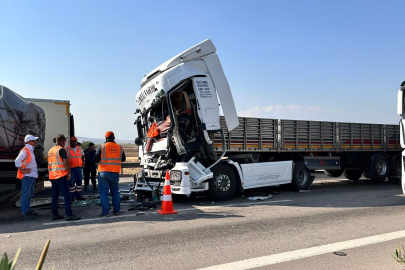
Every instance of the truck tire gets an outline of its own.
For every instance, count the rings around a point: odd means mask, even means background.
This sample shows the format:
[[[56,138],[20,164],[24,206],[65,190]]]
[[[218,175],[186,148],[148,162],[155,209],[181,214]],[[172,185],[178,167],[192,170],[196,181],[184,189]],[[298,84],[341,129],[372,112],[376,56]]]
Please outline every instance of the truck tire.
[[[234,195],[236,191],[237,187],[237,179],[235,173],[229,165],[219,163],[212,168],[213,175],[213,179],[209,180],[209,188],[208,193],[211,198],[215,201],[225,201],[231,199]]]
[[[396,183],[402,182],[401,181],[402,172],[401,161],[401,155],[398,155],[393,158],[393,164],[391,172],[391,176],[389,178],[390,181]]]
[[[345,170],[344,173],[344,175],[347,179],[352,180],[359,180],[361,177],[363,173],[363,171],[361,170]]]
[[[293,178],[291,184],[292,188],[296,191],[309,189],[310,185],[312,184],[311,175],[309,169],[305,166],[303,162],[296,162],[294,167],[293,174]]]
[[[373,182],[380,182],[385,180],[390,174],[390,162],[386,155],[382,154],[378,154],[374,156],[373,157],[371,163],[371,167],[365,171],[367,174]]]
[[[343,174],[343,170],[324,170],[325,174],[330,177],[339,177]]]

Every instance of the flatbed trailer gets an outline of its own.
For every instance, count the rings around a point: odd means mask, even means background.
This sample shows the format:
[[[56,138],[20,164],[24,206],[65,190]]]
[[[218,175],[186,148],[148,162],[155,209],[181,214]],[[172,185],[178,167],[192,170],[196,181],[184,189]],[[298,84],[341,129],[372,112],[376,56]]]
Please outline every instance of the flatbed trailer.
[[[363,172],[374,181],[381,181],[383,176],[373,173],[367,173],[372,167],[372,160],[375,155],[384,154],[388,159],[389,163],[385,164],[390,172],[387,176],[395,178],[400,176],[400,154],[402,149],[400,143],[400,129],[399,125],[314,121],[257,118],[247,117],[238,117],[239,125],[229,133],[227,129],[225,119],[221,116],[220,121],[221,127],[224,131],[225,143],[228,157],[241,163],[247,163],[271,160],[282,160],[291,159],[297,161],[302,160],[309,170],[325,170],[329,176],[337,177],[343,174],[345,170],[351,170],[350,179],[357,180],[357,176],[353,176],[355,170],[359,178]],[[221,136],[216,134],[214,143],[215,151],[220,154],[223,150]]]

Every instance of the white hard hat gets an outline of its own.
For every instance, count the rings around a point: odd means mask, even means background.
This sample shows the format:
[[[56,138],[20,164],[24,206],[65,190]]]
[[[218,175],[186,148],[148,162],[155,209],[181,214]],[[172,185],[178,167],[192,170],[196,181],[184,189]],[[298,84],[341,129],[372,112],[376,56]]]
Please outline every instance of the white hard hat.
[[[34,141],[35,141],[39,138],[32,135],[26,135],[24,141],[26,143],[29,141],[33,140]]]

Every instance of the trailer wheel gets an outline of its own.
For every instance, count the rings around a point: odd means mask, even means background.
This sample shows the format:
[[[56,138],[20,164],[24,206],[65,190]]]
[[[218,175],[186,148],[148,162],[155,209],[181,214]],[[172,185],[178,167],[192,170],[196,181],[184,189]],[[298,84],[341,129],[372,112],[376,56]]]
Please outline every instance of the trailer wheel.
[[[293,189],[297,191],[300,190],[308,190],[312,182],[311,179],[311,175],[309,169],[305,166],[303,162],[296,162],[294,168],[293,174],[293,178],[291,184]]]
[[[389,178],[390,181],[397,183],[401,181],[402,172],[401,161],[401,155],[398,155],[394,157],[393,161],[393,165],[391,173],[391,175]]]
[[[361,170],[345,170],[344,173],[344,175],[347,179],[352,180],[356,180],[360,179],[363,173],[363,171]]]
[[[343,174],[343,170],[324,170],[325,174],[330,177],[339,177]]]
[[[389,176],[390,172],[390,163],[388,157],[383,154],[378,154],[373,157],[372,160],[371,164],[371,168],[367,169],[367,174],[373,182],[379,182],[383,181]]]
[[[236,191],[237,187],[237,181],[236,176],[233,170],[228,166],[224,164],[218,164],[212,168],[213,175],[213,179],[209,180],[209,188],[208,193],[211,198],[215,201],[225,201],[231,199],[234,195]]]

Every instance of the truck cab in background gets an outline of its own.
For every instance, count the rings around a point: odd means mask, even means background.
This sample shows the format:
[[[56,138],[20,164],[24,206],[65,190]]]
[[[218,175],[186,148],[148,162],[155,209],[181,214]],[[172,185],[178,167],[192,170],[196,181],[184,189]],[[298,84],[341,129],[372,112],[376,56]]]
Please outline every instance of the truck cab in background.
[[[403,149],[402,154],[401,163],[401,167],[397,169],[399,170],[400,168],[401,172],[401,184],[404,195],[405,193],[405,173],[404,169],[405,155],[405,118],[405,104],[404,100],[405,96],[404,94],[405,90],[405,81],[401,83],[400,88],[398,91],[397,108],[397,114],[399,114],[401,118],[400,123],[400,140],[401,148]]]

